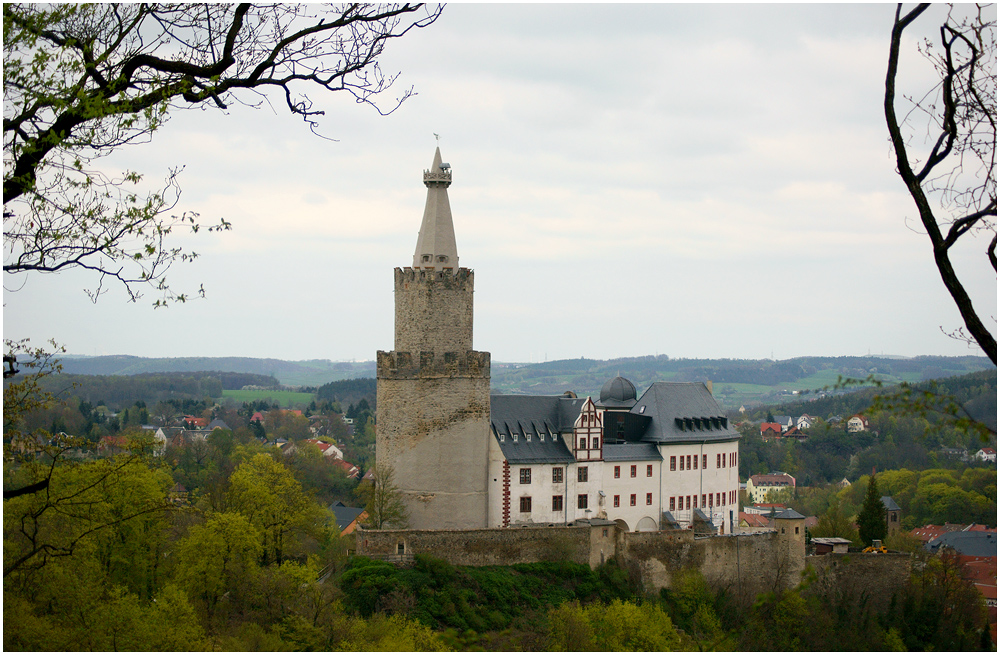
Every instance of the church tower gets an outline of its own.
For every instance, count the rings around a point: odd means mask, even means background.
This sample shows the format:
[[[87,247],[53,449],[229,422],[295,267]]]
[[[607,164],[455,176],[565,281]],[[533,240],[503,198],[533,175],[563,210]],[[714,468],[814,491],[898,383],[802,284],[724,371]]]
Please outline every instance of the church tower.
[[[490,409],[490,353],[472,350],[474,273],[459,265],[448,191],[452,181],[451,167],[443,161],[438,147],[430,170],[424,171],[427,200],[411,267],[395,269],[395,350],[377,352],[376,462],[391,466],[409,512],[410,529],[468,529],[487,527],[487,473]]]

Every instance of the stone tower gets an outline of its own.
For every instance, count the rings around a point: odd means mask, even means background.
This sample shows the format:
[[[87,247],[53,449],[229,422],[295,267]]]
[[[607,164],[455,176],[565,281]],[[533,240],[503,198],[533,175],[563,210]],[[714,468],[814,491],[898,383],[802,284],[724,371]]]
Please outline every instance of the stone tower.
[[[472,350],[474,271],[458,267],[458,257],[448,193],[452,175],[449,164],[444,164],[438,147],[431,169],[424,172],[427,200],[411,267],[394,270],[395,308],[395,350],[377,352],[377,399],[376,462],[390,465],[409,512],[410,529],[479,529],[487,526],[487,473],[490,409],[490,353]]]

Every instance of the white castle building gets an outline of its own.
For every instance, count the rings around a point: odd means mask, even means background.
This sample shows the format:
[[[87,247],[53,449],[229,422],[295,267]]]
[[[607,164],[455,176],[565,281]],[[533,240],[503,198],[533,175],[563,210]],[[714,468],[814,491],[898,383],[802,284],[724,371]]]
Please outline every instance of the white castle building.
[[[428,196],[411,268],[395,269],[395,350],[378,353],[376,459],[393,467],[396,482],[410,511],[410,529],[470,529],[537,524],[565,524],[581,519],[608,519],[627,530],[648,531],[699,524],[729,534],[737,521],[739,433],[732,428],[706,383],[654,383],[639,396],[631,382],[621,376],[606,382],[597,401],[568,392],[561,396],[489,395],[490,354],[472,350],[473,272],[460,267],[448,194],[453,175],[437,149],[431,169],[423,173]]]

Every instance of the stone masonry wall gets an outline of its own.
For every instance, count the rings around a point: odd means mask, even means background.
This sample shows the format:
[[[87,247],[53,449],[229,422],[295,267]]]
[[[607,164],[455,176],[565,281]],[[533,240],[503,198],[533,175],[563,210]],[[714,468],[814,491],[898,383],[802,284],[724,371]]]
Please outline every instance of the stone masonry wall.
[[[473,302],[474,272],[468,269],[432,271],[396,268],[394,272],[395,306],[395,351],[416,353],[427,352],[439,353],[454,352],[462,353],[473,349]]]
[[[409,527],[416,529],[478,529],[487,526],[487,470],[489,439],[489,368],[478,376],[434,377],[385,377],[380,367],[377,383],[377,404],[376,461],[393,467],[396,482],[409,512]]]
[[[527,527],[514,529],[452,530],[407,530],[357,531],[357,554],[373,557],[395,556],[401,543],[405,554],[427,554],[447,561],[454,565],[480,566],[567,560],[585,564],[590,564],[590,526],[576,527],[541,528]]]
[[[898,594],[909,578],[912,564],[911,556],[907,554],[894,554],[858,553],[832,554],[806,557],[807,564],[815,571],[816,579],[811,588],[817,594],[835,595],[850,599],[857,603],[864,602],[871,603],[874,607],[883,608],[890,604],[893,594]]]
[[[728,589],[731,593],[741,597],[751,597],[759,593],[793,586],[798,583],[804,562],[804,553],[796,559],[794,551],[790,552],[787,541],[775,532],[760,533],[751,535],[730,535],[695,538],[690,530],[653,533],[622,532],[621,552],[624,560],[639,568],[645,589],[652,593],[662,587],[672,587],[676,573],[686,569],[699,569],[710,585]]]

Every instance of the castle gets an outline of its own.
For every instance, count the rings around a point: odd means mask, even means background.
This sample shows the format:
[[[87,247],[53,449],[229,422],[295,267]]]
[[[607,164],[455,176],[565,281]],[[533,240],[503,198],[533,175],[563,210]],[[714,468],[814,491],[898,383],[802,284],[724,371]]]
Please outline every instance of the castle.
[[[656,382],[640,395],[630,381],[619,376],[605,384],[597,400],[568,392],[562,396],[490,396],[490,353],[473,350],[473,271],[460,267],[448,194],[453,175],[437,148],[431,168],[423,173],[427,199],[411,267],[395,269],[395,350],[377,353],[377,462],[391,466],[409,513],[409,528],[419,530],[502,528],[535,525],[568,525],[581,520],[614,522],[620,530],[644,532],[696,526],[703,532],[730,534],[738,521],[738,435],[711,394],[711,384]]]

